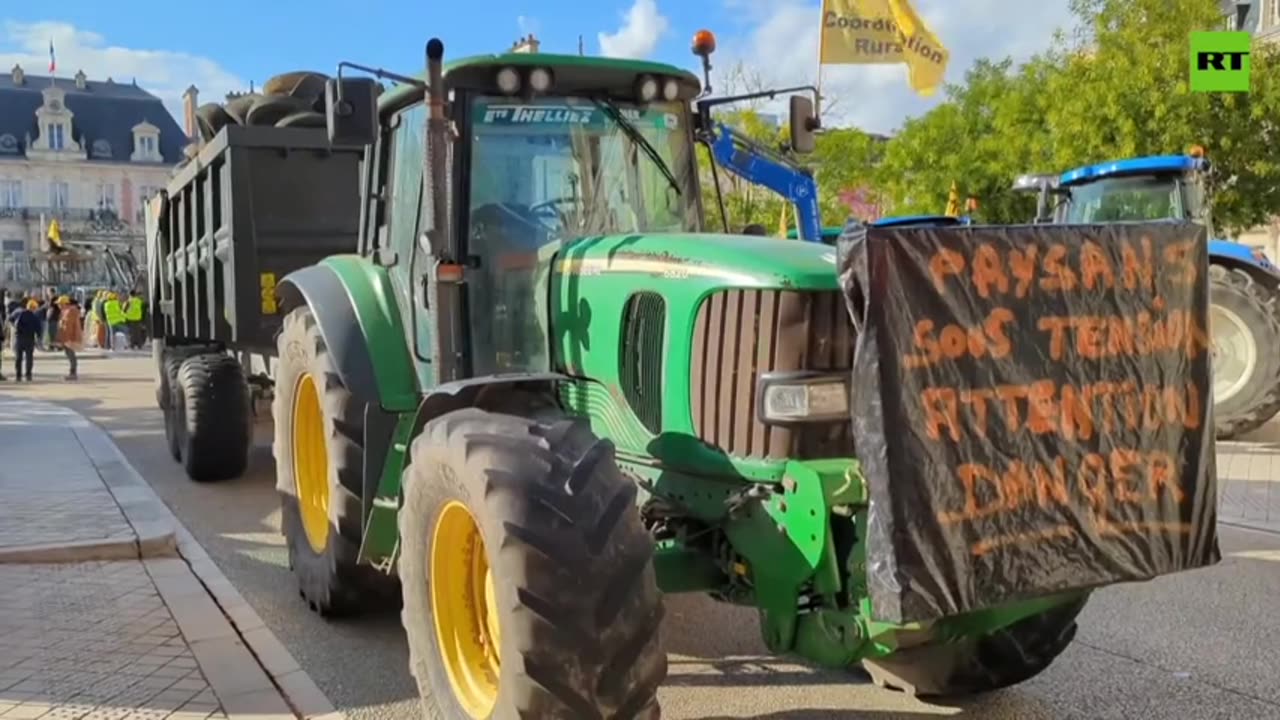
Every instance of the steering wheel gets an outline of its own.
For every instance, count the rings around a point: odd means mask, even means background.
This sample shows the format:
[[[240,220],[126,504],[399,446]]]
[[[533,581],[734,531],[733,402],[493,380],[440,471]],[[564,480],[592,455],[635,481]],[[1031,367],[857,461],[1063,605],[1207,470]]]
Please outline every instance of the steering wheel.
[[[535,204],[528,209],[530,213],[536,216],[540,216],[553,215],[557,217],[560,215],[560,211],[555,208],[560,205],[571,204],[575,205],[579,202],[579,198],[575,197],[561,197]]]

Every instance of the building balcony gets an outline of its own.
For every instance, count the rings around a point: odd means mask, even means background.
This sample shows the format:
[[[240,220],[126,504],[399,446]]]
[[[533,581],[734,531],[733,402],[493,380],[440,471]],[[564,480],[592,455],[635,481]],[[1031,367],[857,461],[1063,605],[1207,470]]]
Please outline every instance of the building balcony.
[[[0,207],[0,219],[40,220],[42,216],[46,221],[55,218],[62,222],[92,222],[103,223],[124,222],[117,211],[109,209],[73,208],[45,206],[24,206],[22,207]]]

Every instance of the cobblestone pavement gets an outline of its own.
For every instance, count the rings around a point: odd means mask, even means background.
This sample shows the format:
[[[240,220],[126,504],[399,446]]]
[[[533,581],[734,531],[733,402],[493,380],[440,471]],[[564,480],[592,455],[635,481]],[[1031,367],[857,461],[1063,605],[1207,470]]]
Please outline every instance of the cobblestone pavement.
[[[6,448],[21,448],[22,452],[6,452],[0,466],[0,547],[8,547],[133,537],[133,532],[71,429],[34,423],[0,422]]]
[[[0,565],[0,720],[202,720],[226,717],[177,624],[139,560],[51,565]]]
[[[1280,445],[1272,443],[1251,443],[1225,442],[1218,444],[1219,516],[1222,520],[1280,532]]]

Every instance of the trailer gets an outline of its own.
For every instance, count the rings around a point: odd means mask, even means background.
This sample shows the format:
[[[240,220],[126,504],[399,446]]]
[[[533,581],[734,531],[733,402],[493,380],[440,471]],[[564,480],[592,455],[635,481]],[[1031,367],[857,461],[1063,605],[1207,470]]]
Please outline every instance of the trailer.
[[[330,255],[355,252],[360,218],[360,164],[364,149],[332,146],[323,129],[229,124],[221,129],[149,204],[147,216],[147,288],[150,330],[156,367],[156,400],[163,413],[170,452],[194,481],[214,481],[236,477],[246,469],[254,418],[272,397],[276,338],[283,320],[275,295],[278,280]]]

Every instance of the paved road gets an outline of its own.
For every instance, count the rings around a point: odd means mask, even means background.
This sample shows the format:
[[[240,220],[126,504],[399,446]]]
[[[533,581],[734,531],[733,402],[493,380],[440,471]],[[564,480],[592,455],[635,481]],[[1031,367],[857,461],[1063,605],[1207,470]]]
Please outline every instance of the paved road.
[[[692,597],[669,597],[666,634],[671,655],[670,678],[661,695],[666,718],[915,719],[942,716],[996,720],[1029,720],[1075,718],[1280,719],[1280,618],[1280,535],[1223,527],[1221,534],[1225,560],[1214,568],[1099,592],[1083,614],[1078,640],[1050,670],[1035,680],[986,700],[961,707],[926,705],[873,687],[859,674],[818,672],[763,653],[753,613]],[[35,385],[0,384],[0,392],[41,397],[73,406],[110,431],[130,459],[202,543],[210,555],[339,709],[355,720],[406,720],[416,717],[403,637],[395,616],[327,623],[308,613],[297,596],[280,537],[269,446],[261,447],[246,478],[207,487],[188,482],[166,454],[159,412],[154,408],[149,359],[123,358],[85,362],[80,385],[61,384],[62,362],[37,367]]]

